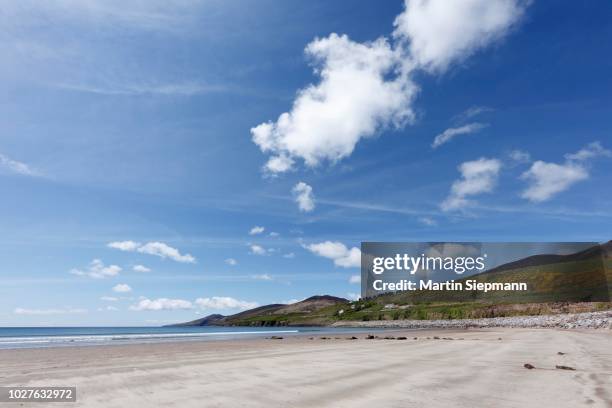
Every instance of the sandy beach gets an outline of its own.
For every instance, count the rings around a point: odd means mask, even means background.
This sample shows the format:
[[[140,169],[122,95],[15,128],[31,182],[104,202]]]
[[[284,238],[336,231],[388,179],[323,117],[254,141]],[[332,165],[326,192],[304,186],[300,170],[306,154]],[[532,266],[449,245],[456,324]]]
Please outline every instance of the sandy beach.
[[[499,329],[395,331],[383,335],[406,336],[407,340],[365,339],[367,332],[356,335],[357,340],[348,340],[346,335],[336,339],[309,338],[305,336],[237,341],[194,342],[0,351],[0,379],[2,385],[27,386],[77,386],[77,401],[69,406],[86,407],[169,407],[496,407],[612,407],[612,334],[609,330]],[[5,406],[43,406],[39,403],[21,405],[4,402]],[[576,371],[557,369],[556,365],[572,366]],[[523,367],[526,362],[537,368],[529,370]]]

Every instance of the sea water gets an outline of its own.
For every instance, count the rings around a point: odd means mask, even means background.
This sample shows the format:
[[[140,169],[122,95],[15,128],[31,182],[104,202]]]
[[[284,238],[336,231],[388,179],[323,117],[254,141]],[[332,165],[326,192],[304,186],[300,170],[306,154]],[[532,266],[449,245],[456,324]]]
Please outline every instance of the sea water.
[[[0,328],[0,349],[51,347],[123,344],[197,340],[201,341],[242,339],[272,336],[313,335],[339,335],[364,331],[364,329],[318,327],[229,327],[203,326],[201,327],[20,327]]]

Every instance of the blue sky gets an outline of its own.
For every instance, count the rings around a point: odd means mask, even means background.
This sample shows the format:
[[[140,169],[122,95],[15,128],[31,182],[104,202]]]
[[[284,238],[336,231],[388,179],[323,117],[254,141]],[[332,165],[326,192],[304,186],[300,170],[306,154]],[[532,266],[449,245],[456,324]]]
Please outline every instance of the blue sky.
[[[6,6],[0,14],[3,61],[0,67],[0,231],[0,325],[145,325],[187,320],[211,313],[229,313],[258,304],[289,301],[323,293],[347,297],[358,292],[358,249],[360,241],[603,241],[611,239],[612,109],[612,6],[609,2],[465,1],[452,5],[439,1],[387,1],[133,2],[55,0],[45,3],[26,1]]]

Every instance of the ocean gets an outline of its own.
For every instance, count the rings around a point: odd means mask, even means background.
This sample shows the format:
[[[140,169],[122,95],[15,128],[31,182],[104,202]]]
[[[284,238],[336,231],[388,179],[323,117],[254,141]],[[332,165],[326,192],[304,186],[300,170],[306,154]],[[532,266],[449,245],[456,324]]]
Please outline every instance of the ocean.
[[[146,343],[174,341],[202,341],[240,339],[274,336],[289,336],[302,334],[323,335],[344,335],[357,332],[364,329],[317,327],[226,327],[205,326],[201,327],[13,327],[0,328],[0,349],[83,346]]]

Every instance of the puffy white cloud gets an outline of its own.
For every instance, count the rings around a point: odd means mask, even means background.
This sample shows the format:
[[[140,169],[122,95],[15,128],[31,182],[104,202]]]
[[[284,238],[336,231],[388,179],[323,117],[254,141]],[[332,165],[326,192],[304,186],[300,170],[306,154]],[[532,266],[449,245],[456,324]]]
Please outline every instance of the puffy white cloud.
[[[140,248],[141,244],[137,242],[129,240],[127,241],[117,241],[108,243],[107,246],[110,248],[117,249],[123,251],[135,251],[139,246]]]
[[[151,271],[151,269],[143,265],[138,264],[138,265],[133,266],[133,271],[142,273],[146,273]]]
[[[299,207],[300,211],[307,212],[314,210],[315,206],[315,201],[312,187],[304,182],[299,182],[293,187],[292,192],[295,200]]]
[[[488,126],[487,124],[479,123],[471,123],[459,127],[451,128],[447,129],[443,132],[437,135],[434,139],[432,146],[434,149],[448,142],[457,136],[461,135],[474,133]]]
[[[75,308],[50,309],[37,309],[19,308],[14,309],[14,313],[20,315],[48,315],[71,314],[80,314],[87,313],[87,309]]]
[[[143,244],[132,241],[117,241],[107,244],[108,247],[121,250],[121,251],[134,252],[134,251],[160,257],[164,259],[167,258],[184,263],[196,263],[196,258],[189,254],[181,254],[178,249],[172,247],[162,242],[150,242]]]
[[[252,254],[259,255],[264,255],[267,253],[266,249],[261,246],[256,244],[252,244],[251,246],[250,244],[250,251]]]
[[[249,235],[256,235],[261,234],[265,231],[265,227],[261,226],[255,226],[249,231]]]
[[[316,255],[334,260],[334,265],[347,268],[352,267],[360,267],[361,263],[361,253],[359,248],[354,247],[349,249],[343,244],[339,242],[326,241],[320,243],[307,245],[304,247]]]
[[[12,159],[5,155],[0,153],[0,170],[5,170],[11,173],[27,176],[34,177],[42,176],[39,172],[33,169],[25,163]]]
[[[237,309],[242,310],[251,309],[257,307],[259,303],[241,300],[230,297],[223,297],[213,296],[215,297],[200,298],[196,299],[195,303],[203,309],[217,309],[215,310],[224,309]]]
[[[520,176],[529,183],[528,187],[522,192],[521,197],[533,202],[541,202],[549,200],[554,196],[568,189],[573,185],[589,178],[589,171],[587,167],[587,161],[599,157],[612,157],[612,152],[602,146],[600,142],[596,141],[587,145],[575,153],[565,155],[566,162],[561,164],[539,161],[534,162],[529,169]]]
[[[407,0],[404,11],[396,18],[392,43],[383,37],[371,42],[356,43],[346,36],[333,33],[324,38],[317,38],[306,46],[305,53],[311,61],[319,81],[300,90],[289,111],[281,114],[276,120],[259,124],[251,129],[252,141],[270,157],[264,168],[268,173],[279,173],[291,170],[297,159],[303,160],[307,166],[314,167],[325,161],[336,162],[352,154],[360,139],[375,137],[380,130],[387,128],[400,128],[413,121],[414,115],[412,104],[419,88],[411,79],[415,70],[422,69],[432,72],[443,72],[453,63],[461,61],[492,42],[501,38],[520,20],[528,1],[520,0]]]
[[[462,163],[458,168],[463,177],[453,183],[450,194],[440,206],[445,211],[455,210],[463,208],[467,206],[471,203],[467,197],[489,192],[493,190],[496,184],[501,166],[501,162],[497,159],[490,159],[482,158]]]
[[[601,156],[608,157],[612,157],[612,151],[606,149],[602,146],[600,142],[596,141],[589,144],[581,149],[577,153],[569,154],[565,155],[566,159],[572,161],[583,161],[597,157]]]
[[[99,279],[116,276],[122,271],[122,268],[116,265],[105,266],[103,262],[99,259],[93,259],[90,263],[86,269],[74,269],[70,270],[70,273],[79,276],[88,276],[92,278]]]
[[[537,161],[532,164],[530,169],[522,174],[521,178],[529,182],[529,186],[520,196],[533,202],[542,202],[547,200],[559,193],[566,190],[577,182],[588,179],[589,174],[585,167],[579,164],[569,162],[564,164],[549,163],[541,161]]]
[[[284,258],[291,259],[295,257],[295,253],[291,252],[289,253],[287,253],[282,255]]]
[[[503,38],[520,20],[529,1],[520,0],[405,0],[405,10],[395,20],[394,37],[407,43],[409,56],[422,68],[430,72],[443,72],[453,63],[461,61],[493,42]]]
[[[135,305],[130,306],[130,310],[137,311],[150,311],[173,310],[179,310],[192,309],[193,307],[192,303],[189,301],[181,299],[175,299],[163,298],[153,299],[143,298]]]
[[[120,300],[116,297],[106,296],[102,296],[100,299],[100,300],[105,301],[114,302]]]
[[[132,289],[129,285],[125,284],[117,284],[111,289],[115,292],[120,293],[127,293],[132,291]]]
[[[349,282],[351,284],[360,284],[361,282],[361,276],[359,275],[352,275],[351,277],[350,275]]]
[[[236,266],[238,263],[236,259],[232,258],[227,258],[225,261],[225,263],[231,266]]]
[[[345,35],[332,34],[325,38],[316,39],[306,46],[305,53],[312,60],[315,72],[320,78],[320,82],[300,90],[291,110],[280,115],[276,121],[263,123],[251,129],[253,142],[264,152],[273,155],[264,168],[268,171],[275,173],[287,171],[293,167],[296,158],[303,159],[307,166],[314,167],[324,161],[335,162],[350,155],[361,138],[374,137],[380,129],[390,126],[400,127],[415,116],[410,105],[417,89],[406,75],[398,74],[399,53],[384,39],[363,43],[354,42]]]

